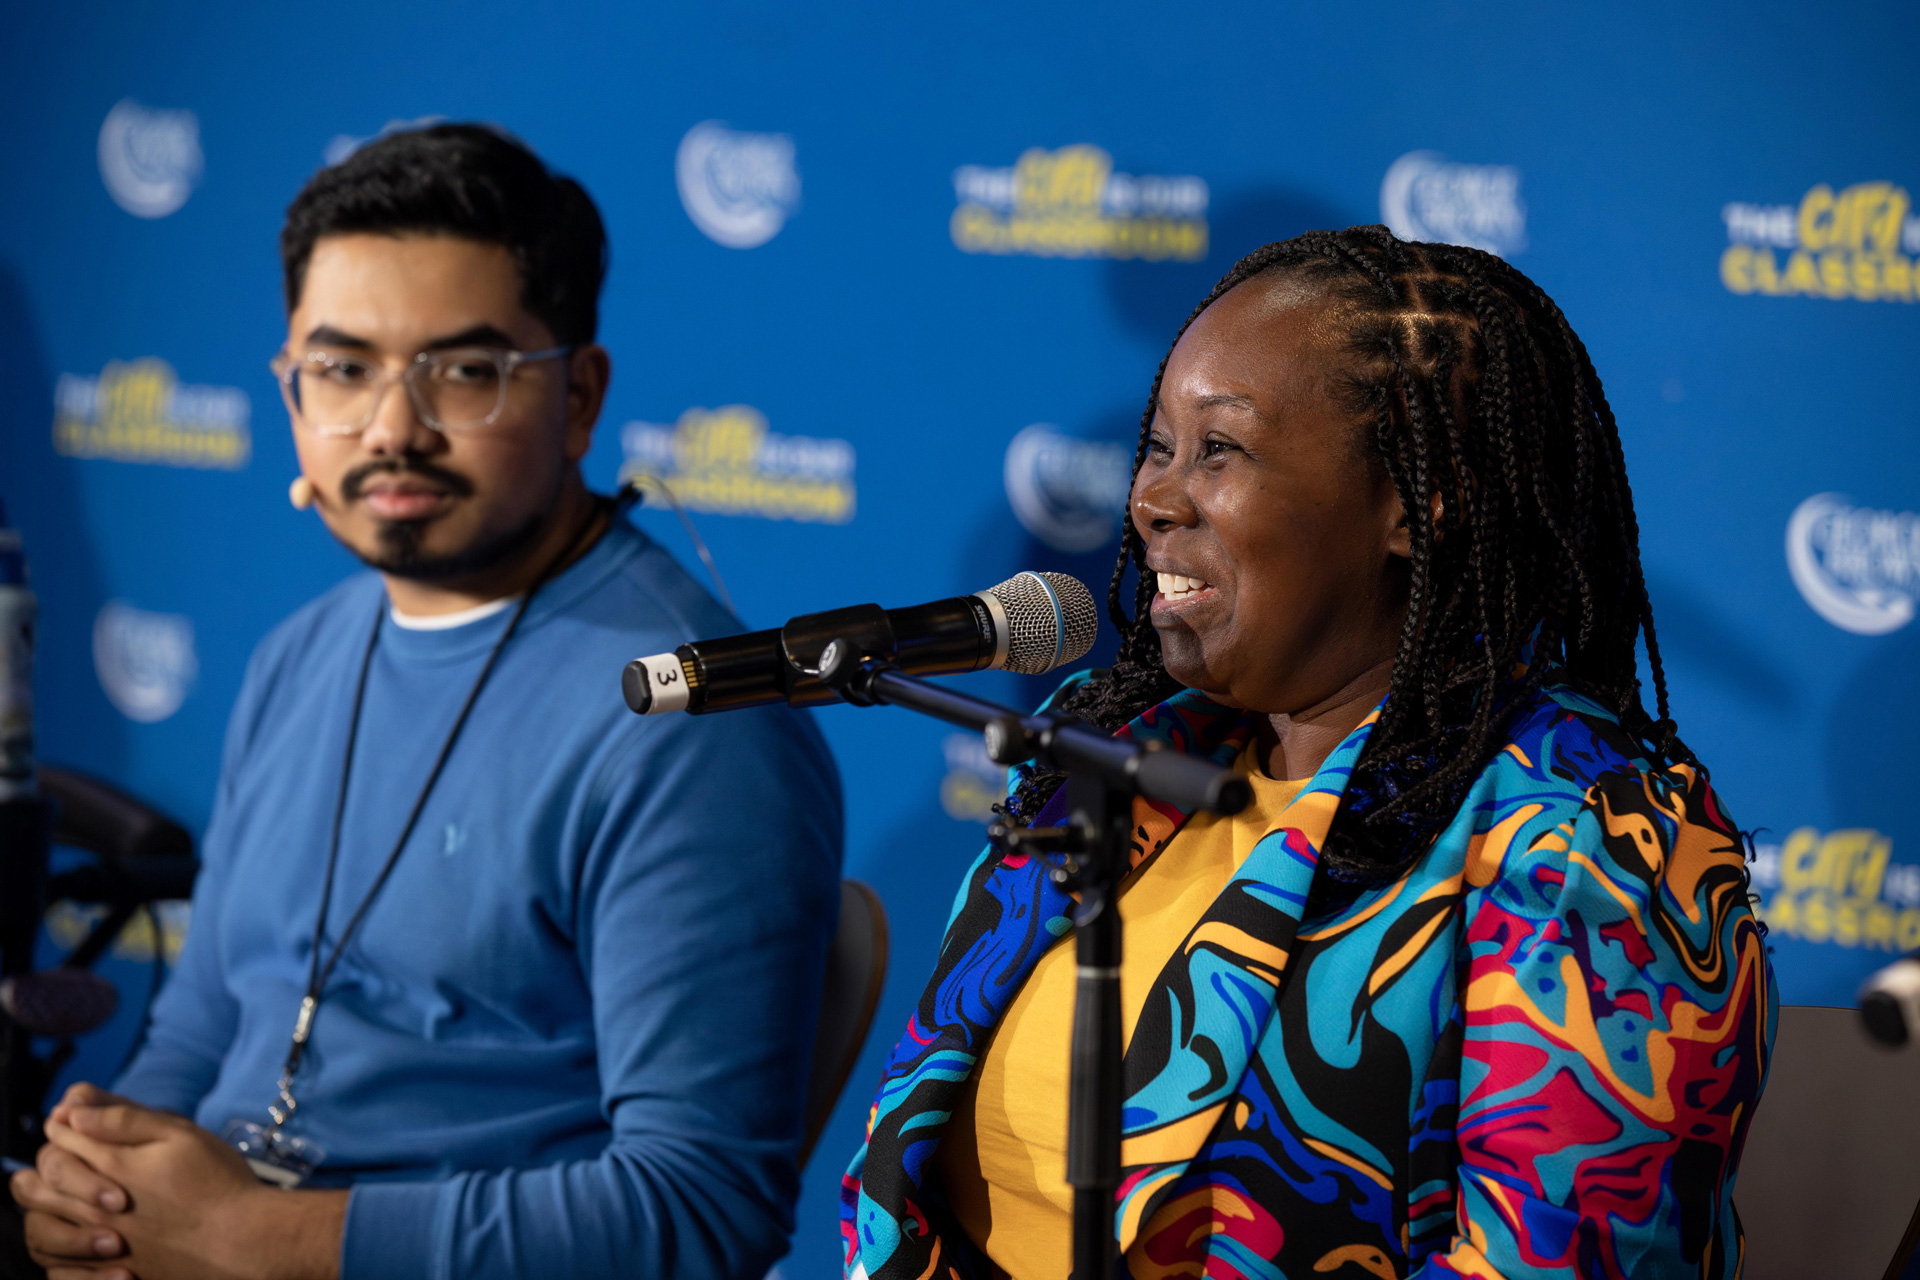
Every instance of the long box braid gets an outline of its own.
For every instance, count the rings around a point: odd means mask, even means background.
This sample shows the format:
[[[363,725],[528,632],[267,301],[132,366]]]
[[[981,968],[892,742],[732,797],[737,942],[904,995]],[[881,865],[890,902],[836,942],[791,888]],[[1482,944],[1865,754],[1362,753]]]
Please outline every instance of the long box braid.
[[[1412,553],[1408,608],[1381,717],[1355,770],[1322,860],[1340,880],[1374,884],[1398,877],[1451,819],[1471,783],[1502,743],[1505,714],[1548,680],[1564,682],[1613,710],[1658,763],[1693,758],[1678,738],[1639,556],[1638,528],[1616,423],[1586,349],[1555,303],[1525,275],[1495,255],[1455,245],[1406,243],[1378,225],[1309,233],[1257,249],[1236,263],[1184,322],[1174,342],[1219,296],[1254,277],[1285,271],[1323,290],[1345,332],[1349,366],[1339,386],[1408,511]],[[1108,592],[1108,615],[1122,639],[1114,666],[1077,688],[1061,707],[1112,731],[1179,689],[1165,671],[1149,611],[1156,580],[1146,569],[1144,544],[1129,515]],[[1015,820],[1031,821],[1064,775],[1029,768],[1004,809]],[[1133,472],[1145,457],[1167,358],[1162,359],[1143,413]],[[1643,636],[1653,676],[1658,719],[1643,709],[1636,649]],[[1122,604],[1129,571],[1136,575],[1131,616]]]

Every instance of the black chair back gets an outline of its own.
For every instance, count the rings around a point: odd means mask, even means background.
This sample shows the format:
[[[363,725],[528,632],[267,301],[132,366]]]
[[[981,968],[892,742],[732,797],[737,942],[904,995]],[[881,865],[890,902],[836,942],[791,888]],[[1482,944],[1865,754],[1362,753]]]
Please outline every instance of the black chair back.
[[[885,909],[874,890],[860,881],[842,880],[839,921],[828,957],[822,1004],[810,1071],[800,1163],[804,1167],[832,1112],[863,1045],[875,1013],[886,974],[889,941]]]
[[[1782,1005],[1768,1081],[1752,1125],[1737,1174],[1735,1200],[1746,1237],[1745,1280],[1895,1280],[1905,1267],[1920,1229],[1920,1049],[1887,1049],[1868,1038],[1856,1009]]]

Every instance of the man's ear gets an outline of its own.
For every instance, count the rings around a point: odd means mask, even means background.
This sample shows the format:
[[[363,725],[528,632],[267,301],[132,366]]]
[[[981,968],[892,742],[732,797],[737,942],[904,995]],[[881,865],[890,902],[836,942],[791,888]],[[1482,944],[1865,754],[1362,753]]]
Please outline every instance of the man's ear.
[[[566,456],[570,462],[579,462],[588,451],[610,381],[611,371],[610,357],[605,348],[597,344],[588,344],[574,351],[568,359],[566,397]]]
[[[1390,555],[1407,559],[1412,558],[1411,533],[1405,507],[1396,493],[1393,508],[1396,518],[1388,539],[1387,550]],[[1445,505],[1441,492],[1435,491],[1429,498],[1435,542],[1443,541],[1445,536]]]

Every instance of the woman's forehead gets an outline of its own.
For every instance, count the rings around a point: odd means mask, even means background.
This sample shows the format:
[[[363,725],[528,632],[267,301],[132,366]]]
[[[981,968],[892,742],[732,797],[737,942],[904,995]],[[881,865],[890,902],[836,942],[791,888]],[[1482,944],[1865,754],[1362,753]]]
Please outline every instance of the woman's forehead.
[[[1187,330],[1173,352],[1162,387],[1162,402],[1212,400],[1225,396],[1249,396],[1260,408],[1279,408],[1303,398],[1324,399],[1339,350],[1338,326],[1324,290],[1303,286],[1291,275],[1248,281],[1217,300]]]

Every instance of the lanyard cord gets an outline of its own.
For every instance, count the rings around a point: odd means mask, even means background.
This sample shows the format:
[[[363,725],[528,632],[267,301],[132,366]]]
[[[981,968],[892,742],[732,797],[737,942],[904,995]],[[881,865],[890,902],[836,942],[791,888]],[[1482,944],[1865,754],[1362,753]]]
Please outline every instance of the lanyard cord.
[[[342,775],[333,818],[321,900],[314,930],[307,985],[278,1086],[278,1104],[268,1107],[274,1135],[293,1117],[298,1104],[290,1088],[306,1051],[322,990],[354,934],[398,862],[472,710],[505,647],[522,622],[537,591],[580,551],[604,509],[608,515],[608,527],[639,493],[629,484],[609,503],[602,501],[582,529],[531,583],[491,651],[457,715],[394,846],[322,965],[321,956],[335,877],[353,759],[369,673],[386,612],[386,601],[382,599],[364,650],[356,682],[343,759]]]

